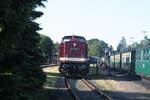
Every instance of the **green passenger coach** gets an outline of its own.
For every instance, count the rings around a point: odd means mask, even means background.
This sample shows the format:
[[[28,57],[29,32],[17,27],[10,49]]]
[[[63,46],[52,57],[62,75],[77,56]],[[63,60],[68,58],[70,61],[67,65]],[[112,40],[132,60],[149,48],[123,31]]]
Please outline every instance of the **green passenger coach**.
[[[130,70],[131,64],[131,52],[125,52],[127,53],[122,53],[122,59],[121,63],[122,61],[121,65],[121,69],[126,71]]]
[[[135,51],[129,51],[121,53],[122,57],[121,60],[121,69],[124,71],[126,71],[131,74],[135,72]]]
[[[121,55],[120,54],[121,53],[115,55],[115,68],[120,69],[121,67]]]
[[[150,81],[150,45],[148,46],[142,47],[132,50],[119,53],[111,55],[110,58],[110,66],[113,68],[123,71],[128,72],[130,74],[136,75],[135,74],[142,76],[142,78],[148,78]]]
[[[127,51],[120,53],[115,54],[110,56],[110,63],[111,67],[115,67],[113,68],[118,69],[122,71],[128,72],[130,74],[134,74],[135,70],[135,51],[134,50],[132,51]]]
[[[111,55],[110,58],[110,67],[114,67],[115,65],[115,55]]]
[[[147,47],[139,48],[136,50],[136,56],[135,69],[136,73],[142,75],[143,76],[147,76],[145,77],[150,76],[150,46]]]

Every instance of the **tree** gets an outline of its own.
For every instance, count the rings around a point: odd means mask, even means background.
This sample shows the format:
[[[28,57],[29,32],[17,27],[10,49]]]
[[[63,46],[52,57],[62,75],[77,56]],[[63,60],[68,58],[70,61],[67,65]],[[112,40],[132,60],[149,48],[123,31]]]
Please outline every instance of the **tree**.
[[[92,39],[88,41],[88,55],[91,56],[98,56],[99,48],[99,40],[97,39]]]
[[[136,41],[137,42],[135,42],[132,44],[128,46],[128,50],[129,50],[140,47],[141,44]]]
[[[54,44],[54,54],[58,55],[59,51],[59,43],[57,42],[55,43]]]
[[[108,48],[108,44],[101,40],[95,39],[90,39],[92,40],[88,40],[88,55],[91,56],[104,56],[105,52],[105,48]]]
[[[128,46],[128,49],[131,49],[140,47],[148,45],[150,45],[150,40],[147,35],[143,37],[145,38],[138,43],[136,40],[133,44],[132,44]]]
[[[44,13],[36,11],[35,12],[35,8],[38,6],[44,6],[41,2],[46,0],[1,0],[0,7],[0,28],[1,26],[0,36],[0,81],[2,85],[0,87],[0,98],[3,100],[33,100],[37,92],[42,86],[45,80],[45,76],[40,67],[42,55],[38,46],[40,38],[40,35],[36,32],[41,29],[37,23],[33,21]]]
[[[101,40],[100,41],[99,46],[100,44],[99,52],[99,56],[102,57],[106,55],[107,52],[108,54],[108,44]]]
[[[114,46],[110,45],[109,50],[109,55],[111,55],[114,51],[113,47]]]
[[[54,47],[53,41],[47,36],[43,35],[41,35],[40,43],[39,46],[42,52],[42,53],[45,57],[45,59],[52,58]]]
[[[123,36],[119,43],[117,47],[117,51],[120,52],[127,50],[127,45],[126,40]]]

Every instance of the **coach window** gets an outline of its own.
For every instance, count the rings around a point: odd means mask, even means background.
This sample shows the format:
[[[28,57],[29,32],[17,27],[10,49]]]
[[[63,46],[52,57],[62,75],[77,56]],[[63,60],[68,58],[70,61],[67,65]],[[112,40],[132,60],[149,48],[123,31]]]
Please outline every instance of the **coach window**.
[[[129,63],[130,62],[130,58],[128,56],[126,59],[126,63]]]
[[[147,59],[146,60],[147,56],[147,53],[146,49],[144,50],[145,52],[144,57],[146,61]]]
[[[147,56],[148,54],[147,58],[149,61],[150,51],[148,48],[147,51],[148,49],[148,53]]]
[[[146,57],[145,53],[146,55],[146,50],[144,48],[143,53],[143,60],[147,60],[145,59]]]
[[[125,62],[125,58],[123,56],[122,60],[124,64]]]
[[[138,50],[136,53],[136,60],[138,60]]]
[[[147,60],[147,49],[145,49],[145,60]]]
[[[140,55],[140,51],[138,51],[138,60],[140,60],[141,56]]]
[[[139,54],[139,60],[142,60],[142,54],[140,53],[142,53],[140,49]]]
[[[149,60],[149,49],[146,49],[146,60]]]
[[[137,51],[137,58],[136,56],[137,60],[140,60],[140,51]]]
[[[148,49],[144,49],[143,52],[143,60],[148,60]]]
[[[140,60],[140,51],[138,51],[138,60]]]

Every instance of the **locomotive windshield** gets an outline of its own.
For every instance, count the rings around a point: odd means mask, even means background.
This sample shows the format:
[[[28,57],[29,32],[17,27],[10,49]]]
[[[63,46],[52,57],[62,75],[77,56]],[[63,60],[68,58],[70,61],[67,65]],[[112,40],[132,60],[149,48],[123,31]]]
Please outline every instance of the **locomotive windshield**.
[[[70,36],[66,37],[64,37],[62,41],[62,42],[66,42],[71,40],[73,38]]]
[[[74,39],[72,40],[77,40],[82,42],[86,42],[86,39],[83,37],[77,36],[71,37],[73,36],[67,36],[63,38],[62,42],[72,41],[70,40]]]
[[[76,37],[76,39],[82,42],[85,42],[86,41],[85,38],[81,37]]]

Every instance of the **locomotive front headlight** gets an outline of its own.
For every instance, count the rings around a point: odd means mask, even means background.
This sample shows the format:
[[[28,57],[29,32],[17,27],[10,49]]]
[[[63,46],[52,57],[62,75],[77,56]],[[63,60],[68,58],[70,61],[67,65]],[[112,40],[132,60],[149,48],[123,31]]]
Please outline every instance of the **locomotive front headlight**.
[[[70,59],[67,57],[66,56],[65,61],[68,61]]]
[[[73,42],[73,46],[76,46],[78,44],[74,43]]]
[[[79,60],[83,61],[87,61],[87,58],[82,58]]]
[[[85,61],[85,59],[83,58],[81,58],[81,61]]]

